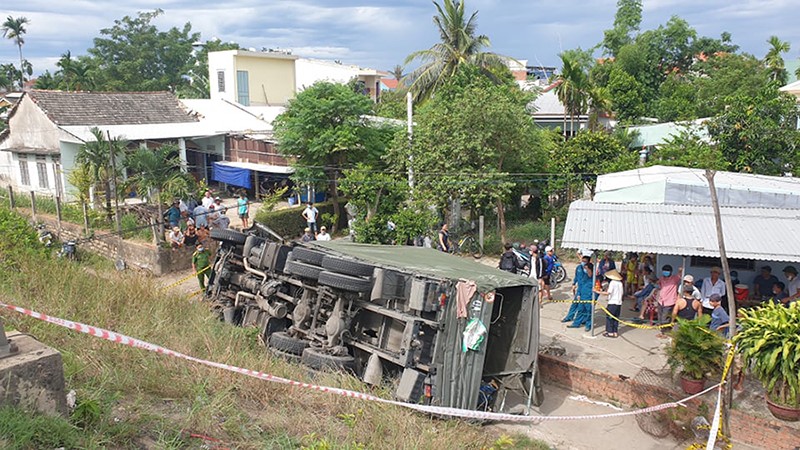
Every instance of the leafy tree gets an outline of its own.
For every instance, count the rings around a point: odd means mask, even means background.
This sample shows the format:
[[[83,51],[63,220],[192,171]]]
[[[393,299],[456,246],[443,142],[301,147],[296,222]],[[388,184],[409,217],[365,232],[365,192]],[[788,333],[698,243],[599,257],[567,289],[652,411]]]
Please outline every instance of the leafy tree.
[[[710,56],[714,56],[723,53],[734,53],[739,50],[739,46],[731,43],[731,34],[727,32],[722,32],[720,39],[715,39],[710,37],[704,36],[697,38],[692,44],[691,54],[697,56],[701,55]]]
[[[26,71],[22,52],[22,47],[25,41],[23,36],[26,34],[27,30],[25,26],[30,23],[29,19],[23,16],[15,18],[9,15],[0,27],[3,32],[4,37],[13,41],[18,46],[20,63],[20,72],[19,76],[20,86],[19,84],[21,90],[24,85],[24,78],[23,73]]]
[[[612,109],[616,111],[617,117],[620,121],[630,123],[643,116],[645,112],[645,103],[644,88],[633,76],[618,68],[614,68],[611,73],[608,85],[608,89],[611,99]]]
[[[741,95],[753,97],[765,88],[769,81],[769,74],[762,62],[750,55],[742,54],[722,54],[710,57],[705,61],[700,61],[695,64],[691,76],[691,83],[696,93],[696,101],[695,106],[697,110],[696,117],[710,117],[724,112],[727,107],[729,97]]]
[[[781,86],[787,84],[788,76],[785,66],[785,62],[781,54],[790,52],[790,43],[787,41],[781,41],[778,37],[773,35],[767,41],[770,47],[764,59],[764,62],[770,72],[770,78],[781,85]]]
[[[62,76],[58,73],[54,75],[47,70],[39,76],[36,80],[34,87],[35,89],[50,90],[54,90],[58,89],[64,81]]]
[[[699,127],[693,126],[686,129],[677,135],[668,139],[666,143],[656,148],[648,161],[648,166],[653,164],[703,169],[724,170],[730,169],[730,164],[724,157],[718,146],[708,141],[708,137],[701,134]]]
[[[741,94],[729,98],[728,106],[723,113],[709,121],[709,131],[712,138],[717,144],[721,153],[734,170],[769,175],[779,175],[792,169],[792,165],[796,160],[797,147],[800,142],[800,133],[797,129],[798,111],[795,97],[778,91],[776,84],[769,84],[753,97]]]
[[[100,30],[103,37],[95,38],[93,47],[88,50],[97,69],[97,80],[98,87],[105,90],[122,91],[143,91],[164,90],[175,91],[189,83],[185,76],[195,64],[192,45],[200,37],[199,33],[193,33],[189,22],[179,29],[174,27],[166,31],[160,31],[151,22],[164,12],[158,9],[150,12],[141,12],[135,17],[126,16],[120,20],[115,20],[113,27]]]
[[[496,85],[482,75],[478,68],[465,66],[441,89],[438,94],[422,107],[417,115],[413,144],[410,149],[401,135],[392,148],[392,161],[404,173],[411,159],[415,179],[414,198],[424,204],[433,204],[444,210],[450,199],[461,199],[473,212],[483,212],[495,207],[500,220],[501,236],[505,237],[505,206],[515,185],[515,178],[510,174],[534,170],[542,166],[544,159],[539,143],[540,130],[534,127],[526,106],[532,98],[512,85]]]
[[[497,54],[482,51],[491,44],[487,35],[476,35],[477,21],[477,10],[467,18],[465,11],[465,2],[461,0],[443,0],[442,4],[434,2],[437,12],[433,19],[442,40],[430,48],[412,53],[405,59],[405,65],[415,61],[421,61],[422,65],[404,77],[403,82],[408,85],[416,101],[424,100],[444,85],[449,78],[455,75],[461,65],[470,64],[479,67],[484,74],[494,79],[493,73],[489,69],[496,66],[505,67],[508,58]]]
[[[234,42],[223,42],[219,39],[207,40],[195,54],[196,63],[191,66],[186,74],[189,82],[181,85],[178,89],[177,93],[180,98],[209,98],[210,94],[210,86],[208,76],[208,52],[240,49],[239,43]]]
[[[688,77],[678,74],[670,74],[665,82],[660,85],[658,97],[654,104],[653,110],[656,116],[660,121],[664,122],[693,119],[698,117],[697,113],[698,109],[696,104],[697,100],[697,88]]]
[[[164,198],[162,194],[166,194],[167,199],[185,197],[190,194],[193,188],[193,180],[182,169],[182,164],[179,154],[179,148],[173,144],[166,144],[154,149],[144,148],[138,148],[126,156],[125,166],[133,175],[127,179],[127,186],[135,188],[139,196],[145,198],[155,198],[158,210],[158,222],[160,223],[161,235],[163,235],[163,212]]]
[[[642,18],[642,0],[618,0],[613,29],[604,31],[604,36],[603,45],[609,55],[616,56],[619,49],[633,41],[632,33],[638,33]]]
[[[286,111],[277,117],[274,123],[275,133],[279,143],[278,147],[283,154],[297,158],[295,178],[298,182],[312,183],[319,180],[327,181],[336,217],[340,216],[339,191],[338,185],[343,171],[350,163],[375,161],[382,154],[390,137],[390,131],[364,121],[363,116],[371,112],[373,104],[368,97],[355,93],[345,85],[326,82],[318,82],[301,92],[289,102]]]
[[[563,175],[562,180],[572,183],[579,180],[589,188],[593,196],[596,179],[596,175],[632,169],[637,166],[638,152],[629,150],[619,137],[603,131],[582,131],[561,146],[552,149],[548,162],[550,171],[555,174]]]
[[[94,127],[90,130],[95,140],[84,143],[80,148],[76,156],[76,164],[82,167],[91,177],[95,186],[101,186],[105,194],[106,204],[105,206],[108,220],[111,221],[112,213],[111,203],[112,195],[112,182],[115,176],[114,170],[112,169],[110,156],[113,149],[116,160],[117,155],[123,156],[128,142],[114,138],[109,141],[99,128]]]
[[[403,120],[407,120],[407,110],[406,91],[398,89],[394,91],[385,91],[381,93],[378,103],[374,107],[376,116]]]

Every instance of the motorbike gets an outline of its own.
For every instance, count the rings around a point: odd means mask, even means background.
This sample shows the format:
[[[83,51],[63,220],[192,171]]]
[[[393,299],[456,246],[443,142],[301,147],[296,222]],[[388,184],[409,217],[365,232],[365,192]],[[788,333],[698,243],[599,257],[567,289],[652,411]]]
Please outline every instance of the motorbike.
[[[77,242],[72,240],[68,240],[62,244],[61,250],[58,252],[57,256],[60,258],[64,258],[68,260],[75,261],[77,260]]]
[[[53,242],[54,238],[53,234],[48,230],[46,228],[44,224],[39,224],[35,227],[38,231],[38,240],[43,246],[47,248],[51,247]]]

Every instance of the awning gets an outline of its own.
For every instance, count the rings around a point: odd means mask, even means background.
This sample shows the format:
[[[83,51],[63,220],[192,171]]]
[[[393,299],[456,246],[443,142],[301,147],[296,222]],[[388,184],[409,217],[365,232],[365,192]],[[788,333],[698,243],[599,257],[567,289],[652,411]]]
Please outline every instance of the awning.
[[[607,203],[579,200],[570,205],[561,246],[567,248],[583,248],[627,252],[651,252],[668,255],[720,257],[713,210],[710,206],[694,205]],[[721,218],[727,256],[731,258],[766,261],[800,263],[800,209],[721,207]]]
[[[294,172],[293,168],[285,166],[281,166],[243,162],[232,162],[224,161],[222,162],[214,162],[212,169],[212,180],[225,183],[231,185],[249,189],[252,188],[251,176],[253,171],[265,173],[280,174],[286,175]]]

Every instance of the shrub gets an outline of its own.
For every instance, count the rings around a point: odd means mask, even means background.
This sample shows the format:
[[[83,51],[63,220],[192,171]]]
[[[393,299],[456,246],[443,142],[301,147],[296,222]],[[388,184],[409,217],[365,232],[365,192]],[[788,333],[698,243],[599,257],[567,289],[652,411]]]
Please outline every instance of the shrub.
[[[796,408],[800,406],[800,303],[794,302],[788,308],[777,304],[770,304],[759,308],[741,310],[741,331],[735,336],[735,341],[745,363],[764,386],[770,400],[780,404]]]
[[[691,379],[698,380],[703,379],[706,373],[720,370],[722,364],[724,345],[724,339],[719,335],[708,330],[708,325],[711,319],[709,315],[704,315],[697,319],[691,320],[678,319],[678,327],[673,333],[673,338],[671,346],[667,351],[668,362],[672,370],[680,369],[682,374]]]
[[[307,225],[302,213],[306,206],[302,205],[295,207],[288,208],[272,211],[264,211],[260,210],[256,213],[255,220],[267,226],[280,235],[287,239],[294,238],[300,236]],[[329,202],[315,204],[320,214],[320,219],[326,215],[333,215],[333,204]],[[340,202],[341,215],[338,221],[338,228],[341,229],[347,226],[346,214],[344,210],[344,202]]]

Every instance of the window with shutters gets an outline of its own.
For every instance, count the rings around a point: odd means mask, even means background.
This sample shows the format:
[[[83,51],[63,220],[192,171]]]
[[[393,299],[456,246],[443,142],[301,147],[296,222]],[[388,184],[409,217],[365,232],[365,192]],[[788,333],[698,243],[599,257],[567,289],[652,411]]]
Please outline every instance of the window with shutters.
[[[249,75],[247,71],[237,71],[237,102],[244,106],[250,106],[249,93]]]
[[[20,154],[18,157],[19,158],[20,178],[20,185],[30,186],[30,177],[28,168],[28,164],[27,155]]]
[[[48,178],[47,169],[46,158],[43,156],[36,156],[36,162],[37,172],[39,183],[39,187],[45,189],[49,189],[49,182]]]

